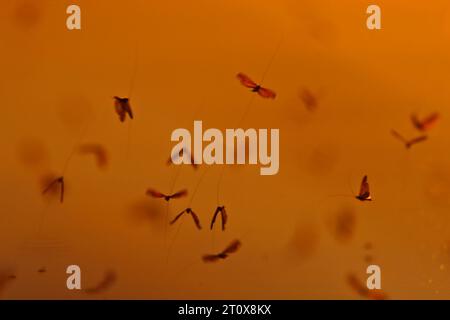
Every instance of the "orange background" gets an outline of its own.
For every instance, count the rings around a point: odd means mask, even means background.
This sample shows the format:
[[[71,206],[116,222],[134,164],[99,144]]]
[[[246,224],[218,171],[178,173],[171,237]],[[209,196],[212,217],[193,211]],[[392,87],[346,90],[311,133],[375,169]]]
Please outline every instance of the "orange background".
[[[80,299],[85,298],[195,298],[271,299],[360,298],[345,279],[352,272],[364,281],[368,253],[382,270],[382,289],[392,298],[450,298],[449,263],[450,158],[448,117],[449,91],[450,22],[448,1],[375,1],[382,9],[382,31],[369,31],[366,27],[366,7],[373,2],[355,0],[209,1],[129,1],[3,0],[0,6],[2,123],[0,131],[2,151],[0,160],[1,188],[0,242],[1,268],[18,276],[2,289],[2,298]],[[206,229],[215,209],[220,166],[180,169],[165,165],[171,149],[170,134],[176,127],[192,129],[193,119],[203,120],[204,128],[234,128],[245,111],[252,93],[240,85],[234,75],[242,71],[258,82],[267,68],[264,84],[279,94],[274,101],[255,97],[241,126],[245,128],[280,128],[280,173],[275,176],[259,176],[259,166],[227,166],[220,187],[220,196],[230,215],[227,231]],[[73,153],[64,172],[68,190],[63,204],[42,196],[41,177],[49,172],[61,175],[66,160],[80,143],[101,143],[108,151],[110,164],[106,170],[98,170],[92,158]],[[170,219],[190,203],[206,228],[198,232],[188,217],[165,229],[166,203],[145,196],[145,190],[150,187],[169,193],[173,190],[198,188],[195,196],[172,201],[168,209]],[[417,135],[408,118],[413,111],[423,116],[437,110],[443,119],[430,133],[430,139],[408,151],[388,133],[394,128],[409,137]],[[66,267],[72,263],[81,266],[83,289],[99,283],[107,269],[116,272],[117,280],[110,289],[96,296],[66,289]],[[216,264],[203,264],[200,255],[219,251],[236,237],[244,244],[239,252]],[[130,95],[135,119],[121,124],[114,110],[112,96]],[[82,6],[82,31],[67,31],[65,10],[70,3]],[[374,201],[363,204],[350,197],[364,174],[368,174]],[[319,106],[315,112],[309,112],[298,97],[302,87],[318,94]],[[336,232],[336,223],[348,216],[354,222],[344,234]],[[36,271],[45,266],[46,274]]]

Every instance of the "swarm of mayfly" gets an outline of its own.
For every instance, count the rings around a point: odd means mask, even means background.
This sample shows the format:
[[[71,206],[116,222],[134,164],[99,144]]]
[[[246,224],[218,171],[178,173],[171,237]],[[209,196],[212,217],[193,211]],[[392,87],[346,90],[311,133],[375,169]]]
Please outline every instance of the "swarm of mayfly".
[[[255,92],[259,95],[264,98],[268,98],[273,99],[276,97],[276,93],[273,91],[267,88],[262,87],[262,86],[257,84],[247,76],[243,73],[239,73],[238,72],[237,77],[242,85],[253,90],[250,91]]]
[[[225,209],[225,206],[218,206],[215,211],[210,225],[210,229],[212,230],[217,217],[219,214],[220,212],[221,218],[221,223],[222,221],[221,227],[222,225],[222,231],[226,230],[225,229],[225,226],[227,222],[228,218],[227,213]]]
[[[123,98],[116,96],[114,96],[115,102],[114,100],[115,110],[118,115],[121,122],[124,122],[126,119],[127,114],[131,120],[132,118],[133,120],[133,113],[130,105],[129,98]]]
[[[153,189],[148,189],[146,192],[147,195],[152,197],[155,198],[162,198],[166,201],[168,202],[169,201],[172,199],[176,199],[181,198],[187,196],[188,193],[186,189],[179,191],[170,195],[167,195]]]
[[[113,271],[107,271],[104,277],[96,286],[86,289],[85,292],[89,294],[96,294],[101,293],[108,290],[116,281],[117,279],[116,273]]]
[[[220,260],[226,259],[229,255],[230,254],[237,252],[241,246],[241,242],[238,240],[234,240],[231,244],[226,247],[223,251],[217,254],[209,254],[202,256],[202,260],[206,263],[212,262],[216,262]]]
[[[403,143],[407,149],[411,148],[412,146],[416,144],[424,141],[428,139],[429,138],[425,135],[422,135],[409,140],[405,138],[395,130],[391,130],[391,133],[392,135]]]
[[[87,155],[91,155],[95,157],[96,163],[99,168],[103,168],[107,167],[108,163],[108,155],[106,150],[102,145],[98,144],[84,144],[80,146],[79,146],[78,150],[80,154]]]
[[[412,114],[411,116],[411,120],[413,124],[416,129],[423,132],[428,131],[436,124],[440,117],[438,113],[435,112],[420,120],[416,114]]]
[[[201,227],[200,221],[196,213],[190,208],[187,208],[184,210],[175,217],[170,223],[170,225],[173,225],[179,218],[185,214],[185,213],[190,215],[192,218],[196,226],[200,231]]]
[[[42,194],[52,193],[52,194],[56,193],[59,188],[60,200],[61,204],[62,203],[64,199],[65,186],[64,185],[64,178],[65,177],[61,176],[50,180],[52,181],[45,182],[47,185],[43,191]]]

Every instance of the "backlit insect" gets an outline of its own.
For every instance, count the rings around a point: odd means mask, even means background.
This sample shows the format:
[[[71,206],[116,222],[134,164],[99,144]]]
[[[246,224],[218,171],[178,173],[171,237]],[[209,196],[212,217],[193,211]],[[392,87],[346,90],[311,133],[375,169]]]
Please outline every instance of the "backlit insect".
[[[252,88],[252,92],[254,92],[258,93],[261,97],[266,98],[274,99],[276,97],[276,93],[273,91],[269,89],[265,88],[260,85],[257,84],[247,76],[246,75],[242,73],[238,73],[237,77],[241,83],[243,85],[248,88]]]
[[[361,201],[371,201],[372,199],[370,193],[367,175],[365,175],[362,180],[359,193],[355,198]]]
[[[222,226],[222,231],[226,230],[225,229],[225,226],[227,222],[228,217],[225,208],[225,206],[218,206],[215,211],[210,225],[210,227],[211,231],[213,227],[217,217],[220,212],[221,216]]]
[[[229,254],[237,252],[241,246],[241,242],[239,240],[235,240],[221,252],[217,254],[209,254],[202,256],[202,260],[207,263],[210,262],[215,262],[221,259],[226,259],[229,255]]]
[[[65,177],[61,176],[55,179],[44,189],[43,194],[45,194],[54,187],[58,184],[60,185],[60,202],[62,203],[64,199],[64,178]]]
[[[175,223],[180,217],[186,213],[191,215],[196,226],[200,231],[201,227],[200,221],[198,217],[195,213],[191,208],[187,208],[177,215],[170,223],[171,225]]]
[[[416,129],[420,130],[421,131],[427,131],[433,127],[435,125],[439,118],[439,114],[437,113],[432,113],[427,117],[423,119],[419,119],[417,115],[416,114],[412,114],[411,116],[411,120]]]
[[[166,201],[170,201],[171,199],[175,199],[183,197],[187,195],[188,194],[187,190],[184,189],[180,191],[170,195],[167,195],[160,192],[152,189],[148,189],[146,192],[146,194],[152,197],[157,198],[162,198]]]
[[[317,109],[318,105],[318,101],[316,96],[309,90],[305,88],[300,91],[299,96],[305,106],[309,111],[313,111]]]
[[[420,136],[409,140],[406,139],[396,131],[395,130],[391,130],[391,134],[396,138],[403,142],[406,148],[408,149],[410,148],[415,144],[422,142],[428,139],[429,138],[425,135]]]
[[[115,110],[118,115],[121,122],[125,122],[126,117],[128,113],[129,118],[133,120],[133,113],[129,102],[129,98],[123,98],[116,96],[114,96],[115,102],[114,101],[115,106]]]

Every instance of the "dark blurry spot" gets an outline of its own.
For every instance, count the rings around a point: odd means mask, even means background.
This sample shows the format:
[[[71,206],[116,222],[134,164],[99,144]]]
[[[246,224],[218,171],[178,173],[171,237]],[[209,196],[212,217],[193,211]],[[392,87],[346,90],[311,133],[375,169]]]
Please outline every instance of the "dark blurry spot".
[[[336,148],[332,146],[323,146],[312,151],[308,159],[307,166],[309,172],[316,175],[326,175],[331,173],[334,169],[338,161],[338,153]]]
[[[355,229],[356,223],[356,217],[355,213],[353,209],[349,207],[344,207],[336,212],[330,219],[328,222],[328,226],[330,231],[332,235],[336,240],[341,243],[348,243],[353,237]]]
[[[113,271],[107,271],[105,274],[103,279],[96,285],[85,290],[86,293],[91,294],[96,294],[104,292],[108,290],[114,285],[117,280],[117,276],[115,272]]]
[[[318,106],[318,99],[316,95],[314,94],[309,90],[305,88],[302,88],[299,93],[299,97],[306,108],[307,110],[311,111],[311,112],[316,110]]]
[[[383,291],[375,289],[368,289],[365,283],[364,283],[357,278],[355,274],[351,273],[347,275],[347,279],[346,279],[348,284],[354,292],[356,292],[359,296],[370,299],[377,300],[383,300],[388,299],[386,295]]]
[[[92,107],[89,101],[85,97],[78,95],[74,95],[72,96],[66,96],[61,98],[58,104],[58,113],[59,117],[62,122],[68,129],[72,131],[77,132],[81,129],[87,120],[87,118],[91,116],[92,111]]]
[[[46,273],[47,271],[48,270],[44,267],[41,268],[36,271],[39,273]]]
[[[295,230],[291,240],[288,246],[290,250],[294,255],[296,259],[305,260],[313,256],[316,251],[318,247],[319,239],[319,233],[316,226],[312,224],[303,224],[297,226]]]
[[[11,283],[13,281],[16,279],[16,276],[12,270],[4,269],[2,270],[0,270],[0,295],[2,295],[7,288]]]
[[[131,205],[131,210],[132,218],[136,220],[140,225],[144,222],[146,222],[156,229],[163,230],[165,219],[165,205],[159,202],[152,201],[148,201],[148,199],[143,199],[137,201]]]
[[[40,5],[38,0],[16,0],[15,2],[17,3],[14,9],[13,15],[13,19],[16,24],[20,27],[26,29],[30,29],[36,26],[39,22],[42,14]]]
[[[45,166],[48,164],[48,153],[43,143],[37,139],[29,138],[30,139],[25,139],[20,142],[17,148],[17,152],[19,160],[22,163],[26,166],[32,168],[37,168]]]
[[[98,168],[103,169],[107,167],[108,165],[108,154],[105,148],[100,144],[96,144],[90,143],[92,144],[85,144],[81,145],[78,149],[79,153],[85,155],[90,155],[94,157]]]

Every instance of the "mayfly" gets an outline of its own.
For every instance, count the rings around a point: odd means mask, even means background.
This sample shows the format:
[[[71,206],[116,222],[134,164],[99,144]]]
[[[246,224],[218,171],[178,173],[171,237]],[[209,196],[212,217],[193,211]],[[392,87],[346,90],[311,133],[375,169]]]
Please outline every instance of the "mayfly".
[[[60,187],[60,202],[62,203],[64,199],[64,178],[65,177],[61,176],[52,181],[43,191],[43,194],[45,194],[50,190],[52,190],[58,183]]]
[[[170,195],[167,195],[160,192],[152,189],[148,189],[146,192],[147,195],[152,197],[155,198],[162,198],[166,201],[168,202],[169,201],[172,199],[176,199],[178,198],[185,197],[188,193],[186,189],[184,189],[180,191]]]
[[[129,98],[123,98],[116,96],[114,96],[115,102],[114,100],[115,110],[118,115],[120,121],[123,122],[126,120],[126,116],[128,115],[130,119],[133,119],[133,114],[130,103]]]
[[[405,138],[396,131],[395,130],[391,130],[391,134],[396,138],[402,142],[403,142],[406,148],[408,149],[412,147],[413,145],[424,141],[428,139],[429,138],[425,135],[420,136],[409,140]]]
[[[359,194],[355,196],[356,198],[357,199],[361,201],[371,201],[372,199],[370,193],[367,175],[365,175],[362,180],[360,188]]]
[[[258,93],[261,97],[266,98],[274,99],[276,97],[276,93],[273,91],[269,89],[265,88],[260,85],[259,85],[249,78],[249,77],[242,73],[238,73],[237,76],[241,84],[248,88],[251,88],[253,93],[254,92]]]
[[[226,259],[229,255],[229,254],[237,252],[241,246],[241,242],[238,240],[234,240],[231,244],[226,247],[223,251],[217,254],[208,254],[203,256],[202,259],[205,262],[215,262],[221,259]]]
[[[200,221],[197,215],[191,208],[187,208],[177,215],[170,223],[172,225],[182,216],[186,213],[187,214],[191,215],[196,226],[200,231],[202,227],[201,226]]]
[[[412,114],[411,116],[411,120],[415,128],[419,130],[420,131],[427,131],[433,127],[435,125],[439,118],[439,114],[435,112],[423,119],[419,119],[417,115],[416,114]]]
[[[212,230],[217,217],[220,212],[221,216],[222,228],[223,232],[225,230],[225,226],[227,222],[228,217],[225,208],[225,206],[218,206],[215,211],[210,225],[210,229]]]

